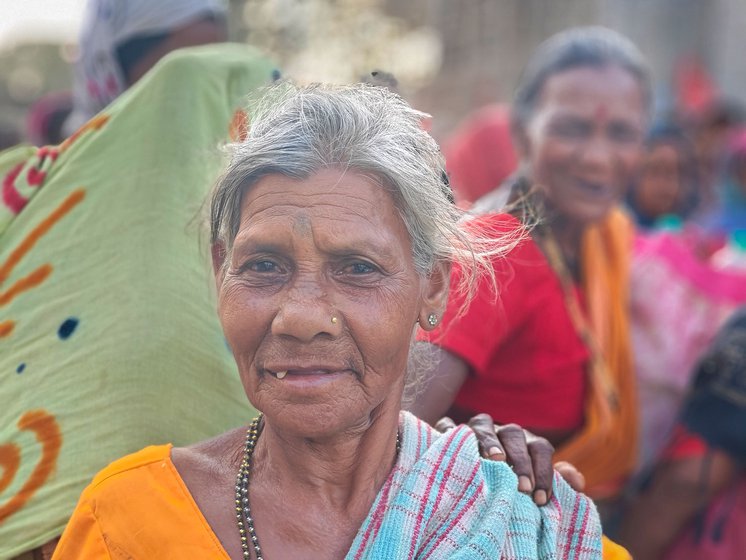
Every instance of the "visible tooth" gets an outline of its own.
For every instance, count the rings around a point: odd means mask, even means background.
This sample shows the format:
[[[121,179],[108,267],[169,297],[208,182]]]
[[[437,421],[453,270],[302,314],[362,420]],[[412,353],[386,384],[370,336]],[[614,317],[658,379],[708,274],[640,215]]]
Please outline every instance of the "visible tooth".
[[[276,372],[276,376],[278,379],[282,379],[286,376],[288,372],[286,371],[279,371],[281,372]]]

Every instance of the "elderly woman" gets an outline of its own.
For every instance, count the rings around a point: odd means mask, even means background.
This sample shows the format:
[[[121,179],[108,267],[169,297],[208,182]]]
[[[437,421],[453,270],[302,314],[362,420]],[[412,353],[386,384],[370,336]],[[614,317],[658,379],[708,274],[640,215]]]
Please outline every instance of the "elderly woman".
[[[421,115],[383,87],[359,86],[273,90],[251,117],[251,128],[212,197],[212,242],[219,315],[249,401],[263,413],[248,426],[188,448],[151,447],[114,463],[99,474],[83,494],[54,558],[151,558],[173,556],[224,558],[501,558],[600,557],[601,530],[593,504],[557,477],[553,501],[542,509],[518,490],[515,474],[503,463],[481,460],[474,432],[463,426],[441,435],[408,413],[400,413],[415,329],[433,330],[438,325],[448,297],[450,265],[456,261],[465,272],[462,288],[467,294],[474,275],[494,256],[506,252],[506,241],[490,239],[477,229],[462,230],[443,180],[443,160],[434,141],[420,128]]]

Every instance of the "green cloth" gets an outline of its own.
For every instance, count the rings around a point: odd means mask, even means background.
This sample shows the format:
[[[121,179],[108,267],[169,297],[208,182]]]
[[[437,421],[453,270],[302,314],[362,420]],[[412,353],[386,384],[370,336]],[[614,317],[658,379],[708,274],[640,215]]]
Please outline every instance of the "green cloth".
[[[209,261],[209,237],[204,227],[205,199],[223,164],[220,145],[229,139],[229,126],[247,94],[272,80],[274,65],[249,46],[224,44],[177,51],[161,61],[143,80],[102,112],[110,118],[97,129],[86,130],[55,157],[56,149],[17,148],[0,154],[3,197],[0,206],[0,330],[0,388],[0,559],[10,558],[60,535],[79,495],[93,475],[112,460],[151,444],[186,445],[246,423],[255,413],[248,402],[217,319],[214,282]],[[24,239],[51,220],[51,225],[24,254]],[[33,287],[18,291],[27,276]],[[53,214],[67,199],[70,209]]]

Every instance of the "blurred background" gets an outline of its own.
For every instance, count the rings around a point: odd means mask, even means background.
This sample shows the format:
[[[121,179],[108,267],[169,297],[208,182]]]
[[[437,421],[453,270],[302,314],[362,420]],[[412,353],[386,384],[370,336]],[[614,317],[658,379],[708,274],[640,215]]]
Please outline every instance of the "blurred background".
[[[549,35],[566,27],[598,23],[617,29],[632,38],[651,60],[657,81],[656,106],[659,114],[682,105],[690,109],[706,103],[714,96],[746,101],[746,65],[741,61],[746,44],[746,3],[742,0],[250,0],[231,0],[231,38],[256,45],[272,54],[286,73],[301,81],[352,81],[375,68],[392,72],[398,79],[402,93],[421,109],[434,114],[433,133],[442,139],[472,110],[485,104],[509,100],[520,69],[535,46]],[[24,117],[29,106],[47,92],[70,89],[72,78],[71,63],[76,58],[76,40],[83,13],[84,0],[4,0],[0,5],[0,125],[4,134],[24,134]]]

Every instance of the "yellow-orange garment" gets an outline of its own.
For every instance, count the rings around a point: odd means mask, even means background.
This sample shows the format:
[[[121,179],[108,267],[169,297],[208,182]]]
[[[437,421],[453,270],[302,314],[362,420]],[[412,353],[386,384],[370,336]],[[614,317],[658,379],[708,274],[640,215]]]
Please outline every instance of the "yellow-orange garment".
[[[139,452],[118,460],[99,472],[84,492],[53,556],[53,560],[131,559],[144,560],[162,560],[179,558],[228,560],[228,555],[202,514],[170,459],[171,445],[149,446]]]
[[[583,291],[585,295],[589,327],[603,364],[591,364],[585,414],[585,422],[581,431],[557,451],[556,460],[570,461],[584,474],[587,483],[586,492],[596,498],[611,496],[634,467],[636,459],[638,430],[636,387],[629,334],[628,288],[633,226],[623,212],[616,210],[603,223],[589,229],[584,235],[581,258]]]
[[[610,540],[604,536],[603,539],[603,556],[602,560],[634,560],[630,554],[626,549]]]
[[[98,474],[84,492],[55,552],[52,560],[134,560],[182,558],[228,560],[228,556],[192,497],[170,458],[171,445],[152,446],[114,462]],[[623,548],[604,538],[603,560],[630,560],[629,555]]]

